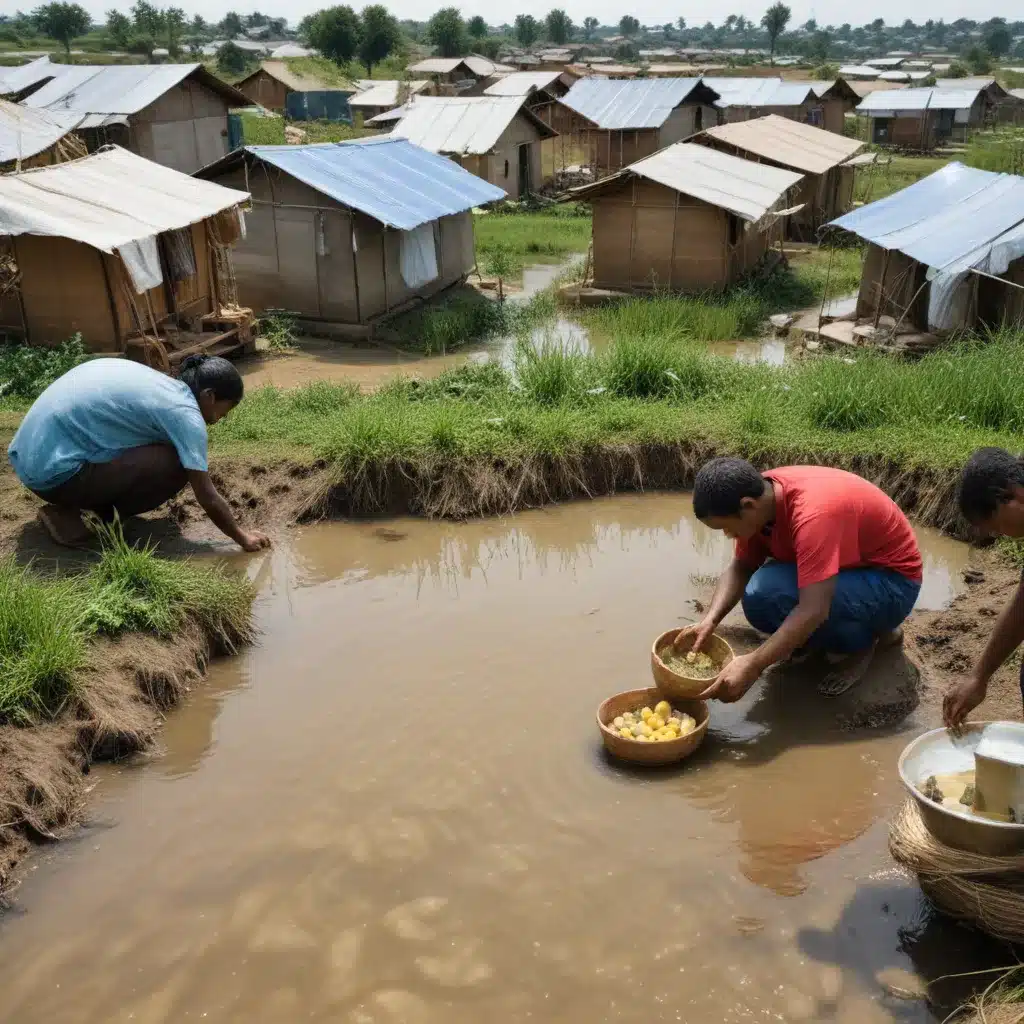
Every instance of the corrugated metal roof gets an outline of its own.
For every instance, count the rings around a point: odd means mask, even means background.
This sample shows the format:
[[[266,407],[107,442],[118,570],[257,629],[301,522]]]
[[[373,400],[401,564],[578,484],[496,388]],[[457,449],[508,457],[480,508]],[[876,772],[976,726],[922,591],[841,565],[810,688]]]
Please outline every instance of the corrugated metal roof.
[[[890,82],[906,82],[911,80],[909,73],[900,70],[883,72],[878,76],[878,80]]]
[[[522,107],[521,97],[429,97],[417,96],[408,104],[406,114],[393,130],[394,135],[405,138],[434,153],[477,155],[489,153],[515,116],[521,112],[532,120],[549,136],[556,134]]]
[[[846,214],[830,223],[884,248],[902,252],[919,262],[940,271],[973,266],[986,259],[993,247],[1024,223],[1024,177],[983,171],[952,162],[931,175],[896,193]]]
[[[1024,89],[1011,89],[1008,94],[1016,98],[1024,101]]]
[[[758,108],[765,107],[798,106],[815,98],[809,82],[786,82],[779,78],[733,77],[704,77],[703,82],[721,95],[715,106],[722,108],[733,106]]]
[[[349,97],[348,102],[350,107],[354,108],[365,107],[379,107],[394,108],[398,103],[398,92],[403,83],[397,80],[381,80],[372,83],[368,88]],[[404,82],[408,89],[408,95],[416,95],[431,84],[425,80]]]
[[[0,68],[0,95],[13,95],[55,76],[64,65],[58,65],[51,63],[49,56],[42,56],[24,65]]]
[[[659,128],[667,119],[675,108],[685,101],[702,82],[699,78],[672,78],[625,81],[588,78],[577,81],[560,101],[602,129],[614,130]]]
[[[846,161],[864,147],[863,142],[776,115],[769,115],[761,118],[709,128],[702,135],[804,172],[820,174]]]
[[[24,106],[0,100],[0,163],[29,158],[48,149],[80,124],[83,115],[72,113],[59,114],[33,110]]]
[[[997,83],[994,77],[980,76],[978,77],[972,77],[940,79],[936,80],[936,88],[942,89],[965,90],[980,90],[988,88]]]
[[[927,110],[933,92],[932,88],[906,88],[897,90],[880,90],[869,93],[856,108],[857,113],[866,113],[895,110],[906,111],[923,111]]]
[[[496,63],[477,55],[470,55],[465,57],[449,58],[428,58],[413,65],[408,68],[409,72],[436,74],[448,74],[455,70],[461,65],[465,65],[475,76],[483,78],[489,77],[499,72],[511,73],[515,71],[514,67]]]
[[[548,71],[544,72],[516,72],[502,78],[485,89],[483,94],[491,96],[525,96],[536,90],[545,89],[558,80],[562,73],[558,71]]]
[[[23,101],[26,106],[87,114],[136,114],[186,78],[193,76],[238,105],[247,105],[250,101],[237,90],[218,79],[199,64],[176,65],[111,65],[103,66],[65,65],[59,75]]]
[[[899,67],[904,61],[905,57],[887,57],[885,58],[874,58],[866,60],[865,64],[881,68],[892,68]]]
[[[505,192],[465,170],[447,158],[427,151],[404,139],[390,137],[300,146],[247,146],[246,151],[262,161],[271,164],[320,192],[391,227],[408,230],[442,217],[462,212],[481,204],[505,198]],[[203,170],[204,176],[215,170],[215,166]]]
[[[699,145],[676,143],[626,168],[621,174],[632,173],[731,212],[749,222],[757,222],[802,178],[801,174],[752,162]]]
[[[53,166],[0,176],[0,235],[30,234],[71,238],[106,252],[161,232],[182,228],[247,201],[248,194],[198,179],[144,159],[118,147],[110,147],[85,158]]]
[[[867,65],[848,65],[840,67],[838,72],[840,76],[845,78],[854,77],[868,78],[869,79],[877,78],[880,73],[879,69],[871,67]]]
[[[970,109],[978,99],[981,91],[980,89],[965,88],[960,90],[950,89],[934,89],[929,103],[929,109],[948,109],[957,110]]]

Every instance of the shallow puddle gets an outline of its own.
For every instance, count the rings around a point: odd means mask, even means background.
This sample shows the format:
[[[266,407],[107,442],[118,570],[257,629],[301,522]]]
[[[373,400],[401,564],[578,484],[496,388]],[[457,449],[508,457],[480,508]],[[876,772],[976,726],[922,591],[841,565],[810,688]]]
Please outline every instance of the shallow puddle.
[[[594,708],[610,692],[649,684],[648,645],[660,630],[691,620],[730,551],[723,538],[694,522],[685,494],[611,498],[461,525],[412,519],[320,525],[299,530],[272,553],[240,561],[260,583],[261,645],[213,665],[208,682],[168,718],[159,749],[142,762],[94,771],[88,825],[77,837],[38,857],[13,911],[0,921],[0,1018],[25,1024],[210,1021],[278,1024],[309,1019],[356,1024],[649,1021],[931,1021],[925,1003],[896,1000],[911,971],[930,977],[987,965],[977,939],[928,915],[916,888],[895,871],[886,851],[886,818],[902,799],[894,760],[920,722],[885,732],[837,732],[827,705],[815,695],[763,682],[737,706],[713,705],[709,740],[687,765],[661,771],[632,771],[605,758],[594,726]],[[922,530],[927,580],[921,604],[935,608],[953,596],[967,555],[964,548]]]

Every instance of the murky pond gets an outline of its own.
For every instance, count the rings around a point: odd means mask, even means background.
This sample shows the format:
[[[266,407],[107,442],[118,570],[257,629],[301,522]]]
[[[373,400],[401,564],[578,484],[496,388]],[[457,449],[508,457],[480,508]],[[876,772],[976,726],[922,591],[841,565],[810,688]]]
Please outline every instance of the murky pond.
[[[302,1020],[391,1024],[513,1022],[834,1020],[856,1022],[933,1020],[924,1003],[896,1001],[885,987],[886,971],[968,971],[977,960],[976,939],[927,915],[917,890],[894,871],[886,851],[885,819],[901,798],[894,760],[916,723],[885,732],[839,733],[818,697],[765,682],[735,706],[713,705],[710,740],[685,767],[644,773],[613,764],[600,751],[593,710],[610,692],[648,683],[649,640],[663,628],[690,619],[728,555],[726,542],[694,521],[686,494],[618,497],[462,525],[410,519],[318,525],[295,531],[272,552],[242,562],[260,583],[261,645],[213,665],[208,682],[168,718],[159,749],[142,762],[94,771],[88,826],[74,839],[38,857],[13,912],[0,920],[0,1019],[23,1024],[196,1021],[281,1024]],[[926,531],[925,606],[939,607],[954,595],[966,557],[964,548]]]

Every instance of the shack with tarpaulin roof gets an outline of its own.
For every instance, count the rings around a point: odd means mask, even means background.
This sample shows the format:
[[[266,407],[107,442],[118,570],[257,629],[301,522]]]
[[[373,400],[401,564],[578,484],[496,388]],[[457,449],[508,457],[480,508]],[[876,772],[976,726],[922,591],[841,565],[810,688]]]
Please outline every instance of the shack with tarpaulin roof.
[[[574,115],[570,123],[568,147],[582,155],[585,162],[597,175],[605,175],[623,168],[717,122],[713,106],[719,95],[700,78],[622,80],[595,78],[584,78],[574,84],[559,102]]]
[[[8,271],[0,299],[0,329],[35,345],[56,345],[78,333],[89,352],[129,355],[165,370],[192,352],[228,353],[250,343],[250,318],[236,306],[229,248],[243,230],[241,206],[249,196],[174,171],[115,146],[66,163],[0,176],[0,240],[4,247]]]
[[[447,156],[472,173],[496,186],[513,198],[525,196],[543,183],[540,142],[557,134],[515,96],[443,97],[413,96],[391,134],[397,137],[407,138],[421,148]]]
[[[283,308],[322,324],[368,325],[464,279],[476,265],[471,208],[503,198],[505,193],[444,158],[400,138],[388,136],[343,142],[295,146],[252,146],[239,150],[199,173],[201,177],[252,194],[246,237],[238,243],[233,254],[240,301],[256,309]]]
[[[785,217],[793,212],[787,205],[802,176],[798,173],[742,159],[704,146],[679,142],[600,181],[568,191],[563,200],[588,201],[593,209],[593,287],[624,292],[649,292],[664,289],[694,293],[722,289],[754,270],[774,243],[781,243]]]
[[[0,99],[0,172],[10,172],[58,163],[86,155],[85,144],[75,131],[82,119],[82,115],[53,113],[35,110]]]
[[[891,195],[834,220],[828,227],[850,233],[868,243],[856,309],[857,317],[878,324],[882,316],[891,317],[896,330],[902,323],[921,331],[946,331],[1020,323],[1024,320],[1024,177],[990,172],[952,162],[929,176]]]
[[[747,160],[796,171],[804,176],[792,200],[802,208],[786,220],[786,236],[792,239],[803,241],[814,240],[817,229],[823,224],[850,209],[853,203],[855,165],[849,163],[864,147],[864,142],[775,115],[770,115],[756,119],[717,126],[693,137],[692,142],[723,151]]]
[[[56,75],[22,101],[26,107],[57,115],[81,114],[82,118],[76,129],[91,152],[107,144],[115,144],[165,166],[188,174],[229,151],[228,114],[231,107],[245,107],[249,101],[243,94],[205,69],[201,64],[168,64],[164,65],[52,65],[50,70],[59,69]]]
[[[257,70],[238,83],[237,87],[250,101],[275,112],[284,113],[290,120],[311,120],[316,119],[351,122],[351,114],[347,99],[356,92],[354,86],[344,87],[330,84],[318,75],[298,71],[284,61],[264,61]]]
[[[856,114],[868,120],[868,139],[872,144],[916,151],[929,151],[942,142],[951,141],[966,142],[971,132],[983,127],[986,106],[984,90],[977,88],[940,88],[929,87],[874,91],[866,96],[856,108]]]
[[[826,127],[826,102],[816,95],[812,83],[785,81],[780,78],[738,77],[706,77],[702,80],[720,95],[715,104],[717,115],[714,123],[720,124],[740,122],[771,114],[821,127]]]

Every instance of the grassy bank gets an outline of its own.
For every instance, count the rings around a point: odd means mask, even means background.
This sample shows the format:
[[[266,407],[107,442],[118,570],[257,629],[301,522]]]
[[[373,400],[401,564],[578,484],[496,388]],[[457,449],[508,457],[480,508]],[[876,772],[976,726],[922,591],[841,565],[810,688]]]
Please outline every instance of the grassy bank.
[[[637,486],[684,486],[692,477],[693,466],[712,453],[739,453],[761,464],[806,461],[849,467],[877,480],[923,521],[945,528],[956,526],[952,494],[956,469],[979,444],[1015,446],[1024,427],[1024,380],[1004,370],[1024,358],[1024,340],[1012,334],[937,352],[914,364],[866,354],[857,359],[823,358],[782,367],[742,364],[711,354],[683,330],[662,322],[654,332],[620,331],[600,357],[521,345],[514,374],[492,365],[467,366],[427,382],[399,379],[372,395],[324,383],[289,391],[262,388],[212,432],[215,453],[275,452],[326,465],[325,480],[338,510],[368,512],[399,508],[435,515],[464,515],[507,511],[525,504]]]
[[[857,170],[855,177],[854,199],[862,203],[874,202],[896,192],[933,173],[950,161],[945,157],[919,156],[892,156],[884,151],[879,151],[877,163]]]
[[[161,560],[152,550],[128,547],[118,529],[105,530],[101,558],[86,571],[44,577],[9,558],[0,562],[0,894],[10,880],[10,870],[34,835],[51,837],[74,823],[81,793],[83,769],[94,759],[125,754],[148,743],[159,722],[159,710],[173,704],[195,679],[212,652],[232,650],[252,637],[250,617],[254,591],[248,580],[209,563]]]

